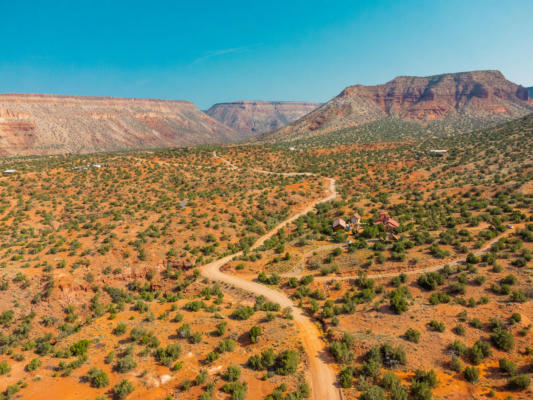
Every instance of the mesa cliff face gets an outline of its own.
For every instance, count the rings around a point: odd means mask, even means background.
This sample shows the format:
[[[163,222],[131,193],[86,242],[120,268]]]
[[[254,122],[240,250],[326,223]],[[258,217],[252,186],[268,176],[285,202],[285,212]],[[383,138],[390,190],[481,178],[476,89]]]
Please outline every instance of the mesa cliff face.
[[[187,101],[171,101],[167,100],[69,96],[25,94],[2,94],[0,98],[0,156],[71,153],[84,153],[133,149],[142,149],[231,142],[244,139],[245,135],[234,131],[203,113],[194,105]]]
[[[250,138],[262,133],[274,131],[283,127],[292,122],[297,120],[317,108],[321,104],[310,102],[294,102],[242,101],[237,102],[223,103],[216,104],[206,111],[208,115],[229,127],[239,132],[246,133]]]
[[[339,95],[298,121],[275,132],[272,137],[277,138],[315,135],[352,127],[386,118],[394,118],[419,122],[427,126],[429,131],[435,126],[444,127],[449,131],[479,127],[520,117],[533,111],[533,103],[526,88],[508,81],[499,71],[474,71],[470,72],[437,75],[428,77],[416,77],[400,76],[385,84],[372,86],[355,85],[347,87]]]

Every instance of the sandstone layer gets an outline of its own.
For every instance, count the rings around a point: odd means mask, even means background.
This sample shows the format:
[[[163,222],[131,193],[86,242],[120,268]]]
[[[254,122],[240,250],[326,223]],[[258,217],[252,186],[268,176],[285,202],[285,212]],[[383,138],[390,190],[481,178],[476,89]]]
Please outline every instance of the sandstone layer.
[[[204,114],[193,104],[187,101],[178,101],[146,99],[22,94],[1,94],[0,99],[0,156],[72,153],[85,153],[134,149],[143,149],[232,142],[244,139],[246,136],[237,132]]]
[[[277,130],[299,119],[315,109],[320,105],[319,103],[290,101],[284,102],[252,101],[239,101],[235,102],[214,104],[206,113],[213,118],[221,122],[227,126],[239,132],[247,134],[250,138],[260,134]]]
[[[469,72],[446,74],[424,77],[400,76],[384,84],[372,86],[356,85],[347,87],[337,96],[301,119],[279,130],[270,136],[274,138],[312,136],[348,128],[391,117],[403,120],[416,121],[427,126],[430,132],[434,126],[452,133],[456,130],[481,127],[520,117],[533,112],[533,106],[528,89],[509,81],[498,71],[474,71]]]

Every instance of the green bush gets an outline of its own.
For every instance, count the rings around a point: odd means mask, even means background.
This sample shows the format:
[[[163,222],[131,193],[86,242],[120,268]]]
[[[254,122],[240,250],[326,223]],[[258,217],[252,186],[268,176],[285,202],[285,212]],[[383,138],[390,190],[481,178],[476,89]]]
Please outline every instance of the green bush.
[[[499,368],[501,371],[510,375],[514,375],[515,374],[517,369],[516,364],[506,359],[500,359],[499,362]]]
[[[381,387],[377,386],[371,386],[370,388],[360,395],[359,400],[385,400],[386,398],[386,393]]]
[[[289,375],[295,373],[297,369],[298,363],[298,353],[293,350],[286,350],[279,354],[276,360],[276,372],[280,375]]]
[[[123,380],[113,387],[112,394],[113,392],[113,398],[116,400],[121,400],[125,398],[134,391],[134,387],[132,383],[125,379],[123,379]]]
[[[124,373],[129,371],[133,369],[137,366],[137,364],[131,355],[130,356],[129,354],[124,357],[118,360],[116,364],[115,365],[115,370],[121,373]]]
[[[107,374],[103,371],[94,367],[89,370],[87,377],[92,387],[99,388],[106,387],[109,383],[109,378]]]
[[[466,380],[471,383],[475,383],[476,382],[479,380],[479,373],[480,373],[479,369],[478,369],[474,367],[466,367],[464,371],[464,375]]]
[[[340,373],[339,378],[339,382],[342,388],[348,388],[352,387],[354,375],[354,371],[353,367],[345,367]]]
[[[508,381],[508,385],[511,389],[516,390],[524,390],[528,388],[530,386],[531,380],[529,376],[525,374],[521,374],[511,378]]]
[[[7,362],[5,361],[1,362],[0,363],[0,375],[2,375],[6,374],[10,372],[11,368]]]
[[[241,374],[241,370],[238,366],[232,365],[233,366],[229,366],[223,376],[225,380],[232,382],[236,381],[240,378]]]
[[[490,356],[492,352],[490,348],[490,344],[487,342],[482,340],[478,340],[470,350],[469,355],[470,361],[475,365],[480,364],[482,360]]]
[[[70,347],[70,351],[72,355],[76,356],[80,356],[85,355],[88,349],[90,342],[90,341],[85,339],[71,345]]]
[[[420,332],[412,328],[410,328],[405,332],[404,337],[405,339],[409,341],[414,343],[418,343],[420,338]]]
[[[254,326],[250,329],[249,334],[251,342],[252,343],[257,343],[259,339],[259,336],[261,336],[261,328],[258,326]]]
[[[512,333],[502,328],[496,328],[491,336],[491,340],[494,346],[499,349],[506,352],[511,350],[514,346],[514,339]]]
[[[254,313],[254,309],[251,307],[245,306],[237,308],[232,314],[231,313],[232,318],[239,320],[246,320],[250,318]]]
[[[445,325],[442,323],[435,320],[431,320],[428,325],[430,329],[434,331],[441,332],[441,333],[445,331]]]
[[[42,364],[41,360],[37,358],[34,358],[26,365],[25,370],[29,372],[33,371],[40,367]]]

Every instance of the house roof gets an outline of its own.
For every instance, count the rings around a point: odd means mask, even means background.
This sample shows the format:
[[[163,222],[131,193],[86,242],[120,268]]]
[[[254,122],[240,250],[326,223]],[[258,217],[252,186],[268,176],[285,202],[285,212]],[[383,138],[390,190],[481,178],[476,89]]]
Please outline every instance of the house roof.
[[[346,222],[341,218],[338,218],[333,222],[332,227],[334,228],[338,226],[340,226],[344,228],[348,227],[347,226]]]
[[[399,227],[400,224],[395,220],[391,218],[389,218],[385,223],[385,225],[388,225],[394,227]]]
[[[357,212],[353,214],[352,217],[356,219],[360,219],[361,217]]]

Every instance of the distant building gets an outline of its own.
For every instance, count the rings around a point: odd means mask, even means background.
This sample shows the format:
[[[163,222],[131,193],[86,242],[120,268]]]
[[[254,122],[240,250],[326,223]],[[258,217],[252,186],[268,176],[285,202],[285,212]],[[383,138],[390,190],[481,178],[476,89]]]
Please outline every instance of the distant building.
[[[16,170],[14,169],[6,169],[8,170],[4,170],[3,173],[6,174],[12,174],[16,172]]]
[[[353,231],[356,233],[358,233],[360,229],[361,225],[361,217],[357,212],[353,214],[350,219],[351,222],[354,226]]]
[[[348,226],[345,220],[341,218],[337,218],[333,223],[332,226],[333,230],[337,231],[342,229],[344,230],[348,230]]]
[[[447,153],[447,150],[443,149],[433,149],[429,150],[429,152],[434,155],[442,156]]]
[[[399,227],[400,225],[398,222],[389,216],[388,212],[384,211],[381,211],[378,218],[374,222],[375,225],[379,224],[383,224],[387,233],[388,238],[392,240],[398,240],[398,238],[394,233],[394,229]]]

